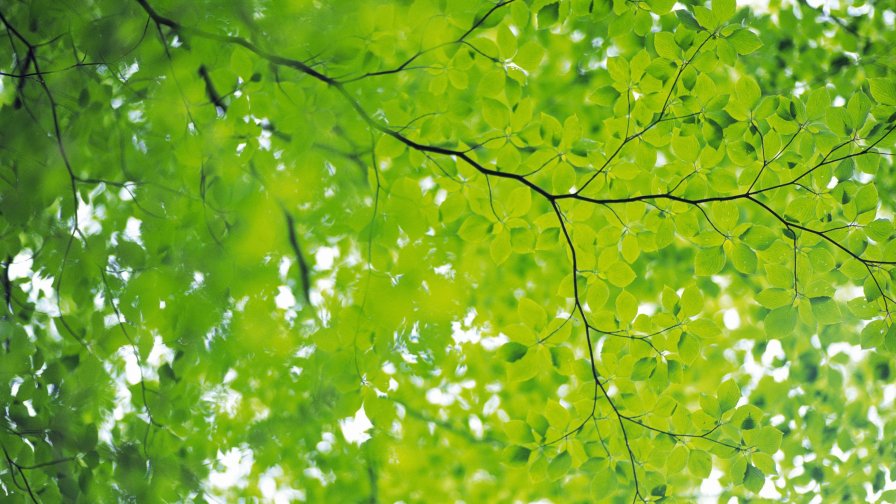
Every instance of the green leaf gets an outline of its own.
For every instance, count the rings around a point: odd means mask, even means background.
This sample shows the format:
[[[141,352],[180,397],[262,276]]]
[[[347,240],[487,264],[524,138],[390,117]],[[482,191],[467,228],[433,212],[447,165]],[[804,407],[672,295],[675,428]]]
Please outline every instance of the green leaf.
[[[672,7],[676,4],[675,0],[647,0],[647,2],[653,12],[659,15],[665,14],[671,11]]]
[[[695,286],[687,286],[684,290],[681,297],[680,304],[681,309],[680,314],[681,317],[690,317],[698,314],[703,310],[704,298],[699,289]]]
[[[779,234],[774,232],[767,227],[760,225],[752,225],[742,238],[749,245],[755,249],[762,251],[768,249],[771,245],[775,243],[778,238]]]
[[[721,410],[719,402],[716,398],[709,395],[705,394],[701,395],[699,403],[703,412],[709,416],[713,418],[719,418],[721,415],[722,410]]]
[[[632,381],[643,381],[652,375],[657,366],[657,361],[653,358],[641,358],[634,365],[630,377]]]
[[[882,288],[878,279],[873,275],[867,275],[863,284],[863,290],[866,298],[870,303],[879,299],[883,296]]]
[[[507,377],[510,382],[523,382],[531,379],[538,375],[541,370],[537,351],[530,348],[528,352],[520,359],[508,364],[507,369]]]
[[[878,202],[878,195],[876,185],[868,184],[861,188],[856,195],[855,199],[856,209],[859,214],[874,210],[877,208]]]
[[[634,234],[628,233],[623,239],[621,243],[621,253],[626,262],[630,263],[634,263],[640,255],[640,247],[637,239]]]
[[[643,36],[650,32],[653,24],[653,20],[650,14],[645,10],[640,10],[635,13],[633,27],[633,32],[640,36]]]
[[[774,309],[767,314],[764,319],[765,331],[770,337],[775,338],[783,337],[791,333],[796,326],[797,320],[797,312],[791,306],[784,306]]]
[[[879,242],[887,241],[894,233],[894,226],[892,221],[885,219],[877,219],[869,224],[866,228],[869,238]]]
[[[572,460],[572,467],[578,468],[583,464],[588,461],[589,457],[585,450],[583,443],[576,438],[567,439],[567,451],[570,455]]]
[[[774,427],[767,426],[753,431],[755,434],[751,436],[750,442],[761,451],[766,453],[772,456],[780,448],[783,437],[783,435],[781,431]]]
[[[700,355],[700,343],[697,337],[687,333],[683,333],[679,339],[678,344],[678,351],[683,362],[690,364],[694,362]]]
[[[722,412],[726,412],[734,407],[740,399],[741,395],[740,388],[731,380],[727,380],[720,385],[718,392],[718,398],[720,407]]]
[[[700,450],[691,450],[689,455],[688,464],[689,472],[696,478],[701,480],[709,477],[712,469],[712,462],[711,457],[707,452]]]
[[[702,26],[706,28],[715,28],[717,25],[716,18],[712,11],[701,5],[696,5],[692,7],[694,15],[698,23]]]
[[[734,247],[732,255],[732,263],[737,270],[745,274],[752,274],[756,272],[758,261],[756,253],[744,243],[737,243]]]
[[[547,321],[547,315],[545,310],[542,305],[528,298],[520,298],[518,305],[518,313],[521,321],[526,325],[534,329],[542,327]]]
[[[669,473],[674,474],[678,473],[684,469],[688,461],[689,451],[687,447],[682,444],[677,444],[672,450],[666,460],[666,469]]]
[[[566,427],[570,419],[569,412],[561,405],[557,401],[548,401],[545,411],[544,416],[552,426],[557,427],[562,429]]]
[[[745,478],[748,462],[746,457],[740,456],[734,459],[729,469],[729,474],[733,484],[738,485],[743,483]]]
[[[868,80],[871,96],[879,103],[885,105],[896,105],[896,81],[888,78],[873,78]]]
[[[521,445],[524,444],[534,442],[531,429],[526,422],[519,420],[512,420],[504,424],[504,430],[508,438],[512,443]]]
[[[776,465],[774,460],[771,455],[760,452],[754,452],[751,457],[753,464],[761,471],[765,474],[776,474]]]
[[[822,87],[814,90],[809,93],[806,107],[808,116],[812,119],[816,119],[824,117],[830,106],[830,98],[826,88]]]
[[[527,188],[516,188],[510,195],[507,201],[507,207],[508,215],[512,217],[520,217],[526,214],[531,207],[531,191]]]
[[[592,311],[598,310],[604,306],[609,296],[609,290],[604,282],[599,280],[594,280],[588,287],[586,298],[587,304]]]
[[[502,345],[499,351],[499,355],[505,362],[515,362],[524,356],[528,350],[528,347],[518,342],[511,341]]]
[[[534,72],[543,61],[545,54],[544,48],[541,45],[534,41],[529,41],[520,47],[513,59],[514,62],[530,72]],[[513,128],[517,128],[516,123]]]
[[[539,29],[545,29],[550,27],[558,21],[559,17],[559,9],[560,5],[559,2],[554,2],[546,5],[539,10],[537,14],[537,25]]]
[[[743,76],[736,82],[736,92],[738,100],[746,107],[749,109],[755,106],[761,96],[761,91],[759,86],[755,79],[751,76]]]
[[[619,85],[627,85],[630,78],[630,67],[626,58],[618,56],[615,56],[607,58],[607,69],[613,81]]]
[[[738,166],[746,166],[755,161],[756,159],[756,151],[753,145],[741,140],[739,140],[727,144],[727,153],[732,162]]]
[[[494,99],[482,99],[482,115],[486,123],[493,128],[500,130],[504,130],[510,122],[510,112],[506,105]]]
[[[886,323],[882,320],[874,320],[867,324],[861,331],[861,345],[863,349],[872,349],[880,347],[884,343],[887,330]]]
[[[712,10],[718,20],[723,22],[728,20],[734,15],[736,8],[735,0],[712,0]]]
[[[675,0],[647,0],[647,4],[650,5],[650,9],[655,13],[660,15],[667,14],[671,11],[673,6],[675,6]]]
[[[556,166],[553,171],[552,182],[553,192],[557,194],[566,194],[570,192],[576,184],[576,174],[573,168],[567,164],[563,163]]]
[[[839,323],[842,318],[842,314],[838,305],[834,300],[829,297],[817,297],[815,298],[811,298],[810,301],[814,315],[818,323],[824,325],[831,325]]]
[[[526,463],[529,459],[531,455],[531,451],[520,446],[511,445],[504,448],[502,452],[502,460],[511,465],[521,465]]]
[[[672,147],[678,157],[684,161],[693,162],[698,159],[700,151],[700,146],[696,138],[692,136],[677,136],[672,139]]]
[[[548,476],[551,480],[555,480],[559,479],[565,475],[572,465],[572,458],[568,452],[564,451],[550,462],[548,466]]]
[[[230,63],[230,67],[234,72],[237,75],[241,77],[246,81],[250,80],[254,70],[254,62],[247,52],[242,50],[234,50],[231,55]]]
[[[680,10],[675,10],[675,13],[681,23],[689,29],[701,31],[703,28],[689,11],[682,9],[678,9]]]
[[[622,288],[626,287],[634,281],[636,277],[635,273],[628,265],[623,262],[617,262],[612,265],[607,273],[607,278],[612,285]]]
[[[695,274],[698,276],[710,276],[721,272],[725,265],[726,261],[725,255],[721,247],[712,247],[699,250],[695,257]]]
[[[820,271],[830,271],[834,268],[836,261],[833,255],[827,249],[817,249],[810,250],[809,256],[812,266]]]
[[[717,325],[711,319],[703,318],[699,318],[691,321],[687,324],[687,328],[696,335],[705,338],[712,338],[718,336],[720,331]]]
[[[738,54],[745,55],[753,52],[762,47],[762,43],[757,35],[748,29],[742,29],[735,32],[727,38],[728,42],[734,47]]]
[[[495,236],[490,246],[490,255],[496,265],[500,265],[506,261],[511,255],[512,249],[510,238],[510,232],[506,230],[503,230]]]
[[[896,353],[896,324],[891,324],[888,329],[885,338],[884,343],[884,347],[888,352],[892,353]]]
[[[679,57],[680,49],[675,41],[673,34],[668,32],[657,32],[654,37],[654,46],[656,51],[659,56],[672,60],[677,60]]]
[[[624,290],[616,297],[615,304],[616,311],[621,323],[630,323],[634,318],[638,309],[638,301],[632,294]]]
[[[480,241],[486,237],[488,233],[488,222],[477,216],[469,216],[461,226],[458,231],[459,236],[466,241],[473,242]]]
[[[509,59],[515,55],[517,51],[517,43],[516,38],[514,35],[506,25],[502,25],[498,28],[497,37],[497,43],[502,58]]]
[[[765,476],[761,470],[751,464],[747,466],[744,478],[744,484],[746,488],[752,492],[759,492],[762,488],[765,482]]]
[[[792,291],[780,288],[770,288],[760,291],[756,297],[756,301],[765,308],[774,309],[784,306],[788,306],[793,302],[795,298]]]

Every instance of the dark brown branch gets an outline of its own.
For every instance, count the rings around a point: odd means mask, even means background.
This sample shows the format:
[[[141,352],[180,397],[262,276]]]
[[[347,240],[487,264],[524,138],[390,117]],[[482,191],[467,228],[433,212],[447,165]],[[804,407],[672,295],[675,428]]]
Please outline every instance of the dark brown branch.
[[[310,271],[301,249],[295,230],[295,225],[293,217],[287,210],[282,209],[287,223],[288,231],[288,236],[289,242],[294,254],[300,274],[301,285],[304,299],[309,305],[311,304],[310,295]]]
[[[221,113],[226,113],[227,109],[227,105],[217,90],[204,64],[199,66],[198,73],[204,82],[207,95],[216,108],[220,109]]]

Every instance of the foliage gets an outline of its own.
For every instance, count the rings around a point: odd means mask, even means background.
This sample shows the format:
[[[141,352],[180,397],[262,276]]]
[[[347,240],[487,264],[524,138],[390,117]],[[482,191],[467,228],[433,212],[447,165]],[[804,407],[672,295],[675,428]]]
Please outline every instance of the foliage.
[[[316,502],[692,501],[709,491],[723,500],[768,495],[784,501],[893,499],[894,430],[892,372],[896,246],[893,218],[896,75],[891,3],[773,1],[759,14],[732,1],[446,0],[236,2],[155,0],[59,2],[3,2],[0,19],[7,49],[0,60],[0,246],[5,300],[0,323],[2,491],[11,502],[140,502],[288,497]],[[242,457],[246,472],[222,485],[225,454]],[[371,421],[364,443],[348,434],[354,417]]]

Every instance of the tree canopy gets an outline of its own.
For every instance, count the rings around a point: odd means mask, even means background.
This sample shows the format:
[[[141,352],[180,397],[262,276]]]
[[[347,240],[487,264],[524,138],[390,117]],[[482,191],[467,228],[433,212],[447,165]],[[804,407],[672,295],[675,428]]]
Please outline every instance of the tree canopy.
[[[892,2],[771,0],[755,11],[734,1],[614,0],[319,0],[218,2],[209,0],[11,0],[0,6],[0,253],[4,303],[0,311],[0,495],[8,502],[210,502],[246,499],[319,502],[572,502],[815,501],[896,501],[896,387],[892,386],[896,299],[893,150],[896,145],[896,33]]]

